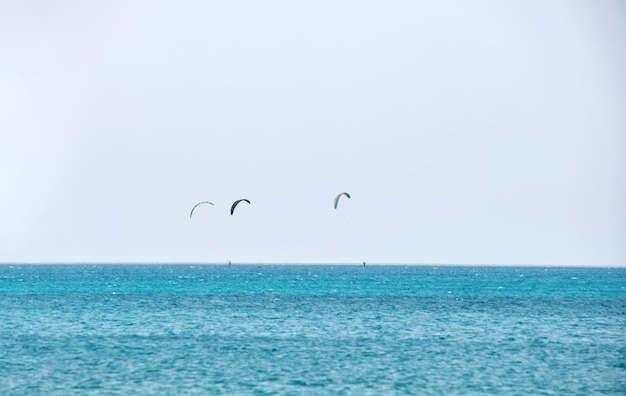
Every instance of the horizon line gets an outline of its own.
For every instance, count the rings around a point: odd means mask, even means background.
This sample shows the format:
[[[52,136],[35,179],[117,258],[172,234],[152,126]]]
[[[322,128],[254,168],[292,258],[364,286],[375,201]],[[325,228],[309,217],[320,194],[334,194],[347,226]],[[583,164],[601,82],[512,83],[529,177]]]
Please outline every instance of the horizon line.
[[[520,264],[504,263],[417,263],[369,262],[365,261],[357,262],[300,262],[284,261],[276,262],[254,261],[243,261],[239,262],[227,261],[52,261],[48,262],[42,261],[0,261],[0,266],[9,265],[148,265],[202,265],[209,266],[214,265],[233,266],[257,265],[296,266],[335,266],[339,265],[348,266],[402,266],[425,267],[436,267],[440,266],[455,267],[519,267],[526,268],[530,267],[563,268],[626,268],[626,265],[600,265],[578,264],[524,263]]]

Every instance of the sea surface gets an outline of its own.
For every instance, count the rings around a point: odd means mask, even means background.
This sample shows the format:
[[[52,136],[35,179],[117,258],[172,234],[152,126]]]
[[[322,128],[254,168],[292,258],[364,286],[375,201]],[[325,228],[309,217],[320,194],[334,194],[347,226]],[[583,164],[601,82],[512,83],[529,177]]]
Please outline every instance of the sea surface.
[[[241,265],[154,264],[16,265],[0,265],[0,395],[213,395],[626,395],[626,269],[596,268],[481,267],[457,266]]]

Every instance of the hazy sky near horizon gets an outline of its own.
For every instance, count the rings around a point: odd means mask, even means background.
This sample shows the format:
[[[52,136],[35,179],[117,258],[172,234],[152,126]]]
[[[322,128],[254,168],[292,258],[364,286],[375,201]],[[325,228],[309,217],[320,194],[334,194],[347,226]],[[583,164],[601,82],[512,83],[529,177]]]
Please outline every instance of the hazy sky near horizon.
[[[464,264],[626,265],[626,3],[622,1],[314,1],[166,1],[48,2],[25,0],[0,4],[0,262],[99,261],[184,262],[268,262],[349,263],[354,262]],[[241,197],[252,201],[229,215],[230,204]],[[344,190],[352,195],[333,210],[333,197]],[[191,220],[188,213],[197,202],[209,200],[216,205],[199,207]]]

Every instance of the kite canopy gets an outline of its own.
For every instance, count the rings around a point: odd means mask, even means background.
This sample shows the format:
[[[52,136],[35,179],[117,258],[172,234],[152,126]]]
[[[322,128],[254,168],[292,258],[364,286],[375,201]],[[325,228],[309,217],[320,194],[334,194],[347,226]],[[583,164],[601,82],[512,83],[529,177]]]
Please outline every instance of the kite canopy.
[[[342,196],[347,196],[345,197],[350,198],[350,194],[346,192],[342,192],[337,195],[334,200],[334,208],[336,209],[338,205],[339,200],[341,197]]]
[[[197,206],[201,205],[202,204],[209,204],[213,206],[215,205],[211,202],[205,201],[202,202],[201,202],[195,205],[192,209],[190,213],[190,218],[191,218],[193,213]]]
[[[250,201],[247,199],[239,199],[233,203],[231,207],[230,214],[233,215],[235,209],[238,204],[242,201],[244,201],[250,204]]]

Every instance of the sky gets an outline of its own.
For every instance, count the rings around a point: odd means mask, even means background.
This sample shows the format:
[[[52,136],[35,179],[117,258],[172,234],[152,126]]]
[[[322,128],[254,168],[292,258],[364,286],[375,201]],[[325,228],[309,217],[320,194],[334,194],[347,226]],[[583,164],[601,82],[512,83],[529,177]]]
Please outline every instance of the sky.
[[[620,0],[440,1],[291,1],[117,0],[102,2],[25,0],[0,2],[0,262],[71,262],[346,263],[626,266],[626,3]],[[251,200],[229,215],[231,203],[242,197]],[[351,194],[333,208],[334,195],[344,191]],[[198,207],[190,219],[190,209],[201,200],[215,203]]]

